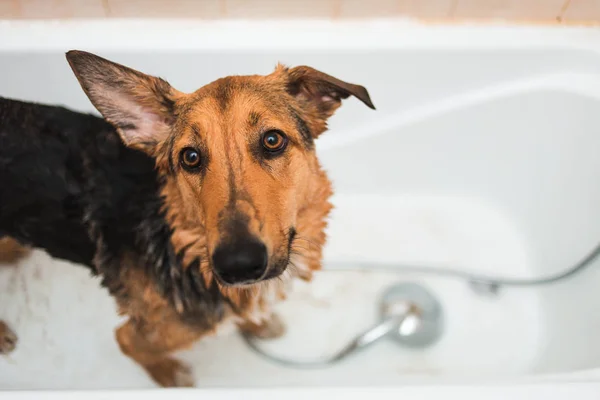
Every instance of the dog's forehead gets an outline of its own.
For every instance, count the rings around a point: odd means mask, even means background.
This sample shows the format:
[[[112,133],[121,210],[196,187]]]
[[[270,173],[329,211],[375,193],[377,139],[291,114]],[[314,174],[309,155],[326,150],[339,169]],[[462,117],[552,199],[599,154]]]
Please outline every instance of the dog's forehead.
[[[194,94],[194,98],[200,101],[208,99],[214,101],[221,111],[240,104],[240,100],[268,103],[280,103],[285,94],[282,83],[278,79],[271,76],[251,75],[245,76],[230,76],[219,79],[197,90]]]
[[[289,121],[288,104],[290,98],[277,81],[270,80],[268,76],[232,76],[219,79],[199,89],[188,97],[184,103],[180,116],[185,125],[205,126],[205,130],[213,130],[218,126],[225,124],[245,125],[256,126],[261,122],[278,120],[282,122]]]

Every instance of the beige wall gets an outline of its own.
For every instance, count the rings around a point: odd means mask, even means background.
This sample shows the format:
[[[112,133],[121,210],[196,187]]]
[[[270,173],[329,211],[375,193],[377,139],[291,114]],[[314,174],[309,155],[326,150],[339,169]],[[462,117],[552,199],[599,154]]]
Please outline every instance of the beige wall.
[[[600,0],[0,0],[0,19],[18,19],[59,18],[64,19],[83,18],[138,17],[142,18],[177,17],[210,19],[227,18],[276,18],[280,17],[293,18],[326,18],[335,19],[381,17],[410,17],[432,22],[448,22],[477,21],[486,22],[500,20],[518,23],[569,24],[600,24]]]

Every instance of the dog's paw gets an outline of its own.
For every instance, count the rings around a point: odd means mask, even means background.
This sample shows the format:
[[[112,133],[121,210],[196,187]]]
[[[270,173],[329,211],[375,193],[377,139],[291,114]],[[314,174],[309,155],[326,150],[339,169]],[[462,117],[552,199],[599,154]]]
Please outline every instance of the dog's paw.
[[[263,326],[259,333],[259,338],[264,339],[276,339],[284,335],[286,331],[286,326],[282,319],[280,318],[278,314],[272,314],[271,316]]]
[[[13,351],[15,348],[18,340],[16,335],[4,322],[0,321],[0,354],[7,354]]]
[[[272,339],[276,339],[284,335],[286,331],[286,327],[284,323],[280,317],[276,314],[272,314],[269,319],[260,325],[251,325],[244,328],[245,332],[257,338],[265,340]]]
[[[167,358],[158,363],[148,366],[147,365],[147,370],[151,377],[162,387],[195,387],[195,382],[191,368],[185,364],[175,359]]]

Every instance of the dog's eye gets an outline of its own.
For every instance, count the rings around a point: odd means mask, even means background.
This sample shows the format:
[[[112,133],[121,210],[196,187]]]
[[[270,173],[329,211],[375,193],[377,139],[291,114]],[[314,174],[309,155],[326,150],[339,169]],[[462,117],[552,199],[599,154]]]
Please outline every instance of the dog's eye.
[[[193,148],[188,147],[183,149],[180,154],[181,163],[185,169],[192,170],[198,168],[200,165],[201,159],[199,151]]]
[[[262,144],[265,149],[270,152],[281,152],[287,145],[288,140],[282,133],[278,131],[273,130],[265,133],[262,138]]]

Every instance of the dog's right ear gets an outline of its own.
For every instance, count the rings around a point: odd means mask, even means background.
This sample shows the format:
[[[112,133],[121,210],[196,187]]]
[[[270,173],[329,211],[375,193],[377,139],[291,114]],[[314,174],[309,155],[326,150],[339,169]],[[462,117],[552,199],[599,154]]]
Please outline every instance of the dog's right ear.
[[[174,119],[174,102],[183,94],[172,88],[166,81],[159,78],[147,75],[132,69],[87,52],[73,50],[66,53],[66,57],[82,88],[92,103],[105,119],[115,127],[126,145],[137,148],[152,154],[159,144],[166,139],[170,132]]]

